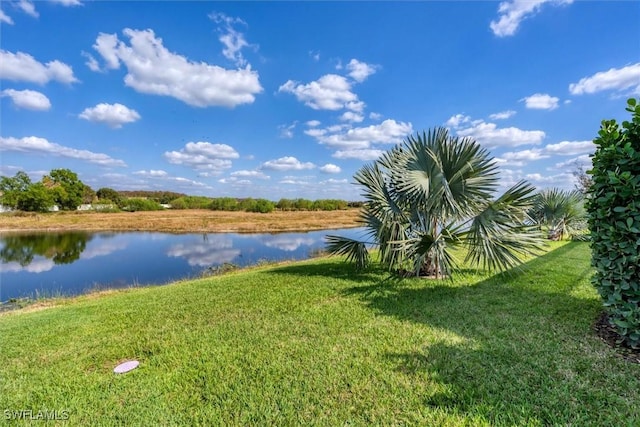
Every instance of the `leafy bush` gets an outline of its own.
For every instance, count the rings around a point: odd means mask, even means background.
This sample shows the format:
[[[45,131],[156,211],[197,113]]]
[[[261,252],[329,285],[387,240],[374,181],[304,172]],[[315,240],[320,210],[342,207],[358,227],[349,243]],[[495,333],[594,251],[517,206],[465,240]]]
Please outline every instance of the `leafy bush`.
[[[128,199],[123,202],[124,207],[122,209],[126,211],[132,211],[130,212],[141,211],[150,211],[163,210],[164,208],[157,202],[153,200],[136,198],[131,198],[133,199]]]
[[[173,209],[206,209],[210,208],[212,201],[210,198],[202,196],[183,196],[170,201],[169,203]]]
[[[632,113],[632,122],[624,121],[621,127],[613,120],[604,120],[594,142],[597,146],[593,161],[593,169],[589,172],[593,178],[593,182],[588,192],[587,208],[591,233],[592,265],[597,269],[592,282],[602,297],[611,323],[617,330],[625,344],[633,348],[640,348],[640,133],[640,108],[635,99],[629,99],[627,110]]]
[[[269,200],[263,199],[255,199],[251,205],[246,207],[245,210],[248,212],[267,213],[272,212],[275,208],[275,204]]]

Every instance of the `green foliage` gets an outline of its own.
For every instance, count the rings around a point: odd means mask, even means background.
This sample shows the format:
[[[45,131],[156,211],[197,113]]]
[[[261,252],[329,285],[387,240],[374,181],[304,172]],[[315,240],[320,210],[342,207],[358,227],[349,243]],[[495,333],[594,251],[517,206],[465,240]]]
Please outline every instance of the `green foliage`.
[[[119,191],[120,195],[124,198],[143,198],[153,200],[161,204],[166,204],[170,203],[170,201],[186,195],[186,194],[167,191],[156,191],[138,190],[133,191]]]
[[[585,240],[587,236],[586,212],[584,208],[584,198],[582,193],[578,190],[570,191],[565,191],[554,188],[550,188],[542,191],[536,194],[533,208],[529,211],[529,215],[539,226],[544,227],[548,230],[548,238],[551,240],[563,240],[566,238],[570,238],[574,240]]]
[[[113,189],[104,187],[97,190],[96,194],[102,203],[109,201],[115,204],[120,207],[122,204],[123,199],[120,194],[120,193]]]
[[[123,205],[122,210],[133,212],[138,211],[155,211],[164,209],[157,201],[153,200],[138,198],[131,198],[122,202]]]
[[[211,202],[209,208],[216,211],[235,211],[240,210],[238,201],[236,198],[226,197],[222,197],[218,198],[214,198]]]
[[[77,174],[68,169],[53,169],[48,176],[43,177],[43,182],[46,187],[51,189],[55,203],[61,210],[76,210],[79,205],[83,203],[83,197],[86,193],[86,185],[79,180]]]
[[[301,198],[297,199],[286,199],[282,198],[275,204],[276,208],[286,211],[316,210],[327,211],[347,209],[349,207],[349,203],[343,200],[325,199],[321,199],[313,201]]]
[[[245,207],[244,211],[250,212],[263,213],[267,213],[272,212],[275,208],[275,204],[269,200],[263,199],[256,199],[252,200],[251,204]]]
[[[594,181],[589,189],[587,206],[591,235],[592,263],[597,270],[593,278],[593,283],[602,297],[612,325],[616,327],[624,343],[633,348],[640,348],[640,107],[635,99],[629,99],[627,110],[632,113],[632,120],[623,122],[621,127],[613,120],[604,120],[594,142],[597,148],[593,158],[593,168],[590,172]]]
[[[169,203],[173,209],[208,209],[211,204],[211,198],[202,196],[183,196],[170,201]]]
[[[366,165],[355,174],[355,180],[362,188],[366,203],[362,212],[361,221],[378,247],[381,262],[390,270],[409,271],[415,275],[436,276],[449,275],[459,266],[452,250],[457,246],[467,246],[466,261],[490,270],[506,270],[520,264],[523,256],[531,255],[542,247],[538,230],[528,224],[527,212],[533,205],[533,186],[525,182],[519,182],[495,200],[493,193],[498,184],[497,166],[487,151],[472,139],[452,137],[444,127],[410,137],[404,142],[382,155],[375,163]],[[365,243],[335,236],[328,236],[328,249],[329,253],[346,255],[360,267],[368,263]]]
[[[26,190],[20,193],[16,208],[23,211],[40,212],[46,212],[55,204],[54,195],[43,183],[39,182],[29,186]]]
[[[14,209],[18,207],[20,196],[33,184],[28,176],[24,171],[20,171],[12,178],[4,176],[0,177],[0,204]]]

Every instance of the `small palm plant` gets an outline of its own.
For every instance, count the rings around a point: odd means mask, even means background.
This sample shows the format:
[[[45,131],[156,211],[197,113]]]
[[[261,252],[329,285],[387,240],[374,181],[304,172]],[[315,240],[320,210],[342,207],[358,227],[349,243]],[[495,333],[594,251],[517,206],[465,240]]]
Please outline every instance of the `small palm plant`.
[[[576,190],[570,191],[565,191],[554,188],[541,191],[536,195],[534,205],[530,212],[532,219],[541,227],[545,227],[548,231],[548,238],[551,240],[562,240],[566,238],[570,238],[574,240],[583,240],[587,238],[587,221],[586,212],[584,206],[584,197],[581,192]]]
[[[385,153],[376,161],[361,168],[353,178],[362,188],[365,201],[360,220],[367,230],[370,242],[363,242],[339,236],[326,236],[328,253],[345,256],[359,268],[365,268],[370,262],[369,246],[378,246],[381,264],[392,270],[437,278],[450,275],[461,264],[454,256],[454,249],[463,245],[467,249],[465,262],[492,271],[503,271],[519,265],[523,256],[535,254],[543,246],[540,233],[527,214],[534,201],[534,187],[522,180],[495,199],[493,195],[499,183],[497,166],[487,151],[471,138],[461,138],[450,136],[446,128],[437,128],[408,138],[403,142]]]

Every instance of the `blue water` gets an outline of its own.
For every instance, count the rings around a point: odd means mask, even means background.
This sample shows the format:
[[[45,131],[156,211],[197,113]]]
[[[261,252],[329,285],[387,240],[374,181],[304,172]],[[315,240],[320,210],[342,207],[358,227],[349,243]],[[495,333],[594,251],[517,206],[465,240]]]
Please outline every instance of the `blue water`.
[[[358,228],[351,229],[327,230],[299,233],[255,234],[216,233],[212,234],[123,233],[86,233],[82,232],[60,233],[8,234],[0,235],[0,302],[15,298],[66,295],[75,295],[98,289],[164,284],[174,280],[201,276],[206,271],[226,263],[245,266],[264,261],[295,260],[308,258],[315,252],[324,248],[324,237],[329,233],[355,238],[362,238],[363,230]]]

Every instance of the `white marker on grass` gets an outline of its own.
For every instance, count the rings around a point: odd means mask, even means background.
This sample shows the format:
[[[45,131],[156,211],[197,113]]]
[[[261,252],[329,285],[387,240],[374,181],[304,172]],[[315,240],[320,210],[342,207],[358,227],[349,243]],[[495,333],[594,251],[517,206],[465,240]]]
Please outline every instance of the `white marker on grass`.
[[[133,360],[132,361],[128,361],[120,364],[113,369],[116,374],[120,374],[128,372],[138,367],[139,363],[139,361]]]

